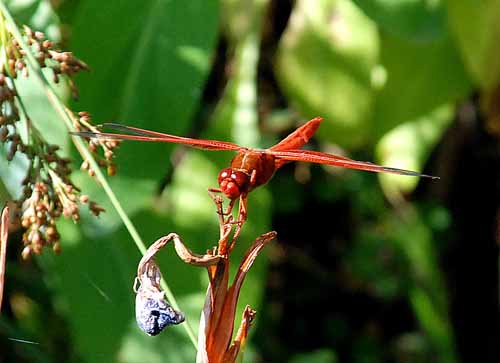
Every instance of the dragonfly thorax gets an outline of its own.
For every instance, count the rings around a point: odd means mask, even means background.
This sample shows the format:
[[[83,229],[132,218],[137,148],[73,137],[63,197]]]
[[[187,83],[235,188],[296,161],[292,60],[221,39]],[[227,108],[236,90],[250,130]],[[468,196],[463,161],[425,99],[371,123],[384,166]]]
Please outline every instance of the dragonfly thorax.
[[[235,170],[231,168],[225,168],[219,173],[218,180],[222,193],[232,200],[238,198],[241,194],[247,190],[250,178],[247,174],[241,171]]]

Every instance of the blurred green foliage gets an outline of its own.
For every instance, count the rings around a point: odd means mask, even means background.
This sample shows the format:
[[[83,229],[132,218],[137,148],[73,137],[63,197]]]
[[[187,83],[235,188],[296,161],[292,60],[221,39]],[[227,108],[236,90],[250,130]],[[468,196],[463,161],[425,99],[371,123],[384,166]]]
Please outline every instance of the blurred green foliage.
[[[442,0],[299,0],[294,2],[269,0],[111,1],[81,0],[76,1],[14,0],[7,2],[17,20],[60,40],[92,69],[77,79],[81,99],[71,103],[72,110],[91,112],[95,123],[116,122],[173,134],[230,140],[250,146],[266,147],[307,119],[320,115],[326,118],[313,144],[320,151],[334,150],[394,167],[422,171],[453,121],[456,104],[476,90],[485,91],[498,87],[500,72],[497,53],[500,1]],[[259,314],[245,361],[335,362],[340,361],[367,362],[458,362],[458,358],[449,311],[450,299],[439,261],[441,250],[450,238],[437,238],[450,228],[450,214],[441,201],[430,198],[428,193],[416,193],[418,179],[374,174],[300,165],[284,167],[270,184],[250,194],[248,221],[234,258],[242,256],[248,242],[286,220],[282,243],[270,248],[269,257],[261,256],[246,279],[238,312],[249,303]],[[8,260],[6,292],[10,313],[0,315],[0,350],[20,362],[193,362],[197,353],[182,327],[172,327],[154,339],[146,336],[135,327],[132,285],[140,255],[102,188],[81,171],[73,172],[75,183],[107,210],[98,220],[86,213],[79,224],[61,220],[62,255],[45,254],[33,262],[35,266],[20,267],[14,255]],[[189,150],[166,144],[145,144],[124,142],[117,153],[118,175],[108,180],[145,242],[175,231],[193,251],[204,252],[217,242],[218,228],[214,207],[205,190],[216,185],[217,173],[231,158],[230,153]],[[407,308],[408,324],[384,335],[384,321],[354,309],[338,310],[334,297],[315,311],[299,311],[297,316],[281,316],[285,305],[267,291],[284,277],[267,271],[269,266],[279,266],[283,258],[302,272],[296,280],[298,288],[285,290],[285,298],[309,301],[337,288],[389,307],[402,301]],[[161,253],[158,262],[191,327],[196,330],[207,285],[206,271],[182,264],[171,250]],[[21,95],[43,133],[73,158],[77,170],[80,156],[71,148],[69,136],[36,84],[19,80]],[[1,202],[18,196],[26,160],[7,161],[0,157]],[[279,340],[277,325],[291,322],[304,345]],[[286,230],[300,229],[300,248],[287,244]],[[61,327],[53,333],[44,328],[45,319],[60,322]],[[4,338],[24,339],[41,343],[33,346]],[[368,316],[358,327],[350,323],[359,316]],[[9,250],[18,250],[13,235]],[[326,308],[325,316],[315,316]]]

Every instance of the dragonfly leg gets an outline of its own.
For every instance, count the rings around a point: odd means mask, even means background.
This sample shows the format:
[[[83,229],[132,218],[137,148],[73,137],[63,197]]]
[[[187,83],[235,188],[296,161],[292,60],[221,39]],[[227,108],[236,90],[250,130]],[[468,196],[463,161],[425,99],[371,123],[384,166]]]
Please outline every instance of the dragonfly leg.
[[[256,184],[257,174],[257,170],[254,169],[251,174],[250,179],[250,183],[249,181],[250,186],[254,186]]]
[[[208,191],[209,194],[216,203],[217,205],[219,198],[221,201],[221,197],[214,194],[217,193],[222,193],[221,189],[219,188],[209,188]],[[226,211],[218,212],[219,214],[222,213],[222,215],[226,216],[231,214],[233,208],[236,200],[234,199],[232,200],[231,200]]]
[[[232,199],[234,200],[231,200],[225,213],[223,214],[226,215],[230,215],[234,206],[234,205],[236,201],[236,199]]]
[[[239,200],[239,205],[238,218],[235,222],[231,214],[237,199],[231,199],[225,212],[222,207],[222,198],[215,193],[221,193],[221,190],[217,188],[209,188],[208,193],[217,205],[217,212],[219,216],[219,221],[221,233],[221,239],[219,242],[219,253],[224,254],[228,251],[230,252],[234,246],[235,243],[241,232],[241,230],[247,218],[247,199],[248,193],[241,194]],[[226,242],[228,229],[227,226],[236,225],[236,227],[228,250]],[[227,219],[223,217],[228,216]],[[229,228],[229,230],[233,228]]]
[[[231,252],[233,248],[235,243],[241,232],[241,230],[247,218],[247,202],[248,198],[246,197],[249,196],[245,193],[240,196],[239,206],[238,219],[235,223],[236,227],[231,243],[229,247],[229,252]]]

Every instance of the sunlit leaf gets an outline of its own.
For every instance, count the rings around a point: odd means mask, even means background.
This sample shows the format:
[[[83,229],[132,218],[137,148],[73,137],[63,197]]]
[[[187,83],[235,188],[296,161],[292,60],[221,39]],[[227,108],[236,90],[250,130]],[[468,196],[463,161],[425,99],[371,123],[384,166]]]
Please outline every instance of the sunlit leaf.
[[[85,76],[79,77],[81,100],[75,106],[90,112],[97,123],[112,121],[180,135],[186,135],[200,98],[211,63],[211,56],[215,43],[218,20],[218,3],[198,0],[190,2],[189,6],[179,1],[104,2],[93,0],[83,0],[75,18],[71,44],[72,50],[92,68],[92,77]],[[165,174],[170,166],[168,152],[174,146],[163,144],[140,144],[131,142],[124,144],[117,160],[121,174],[140,178],[157,179]],[[186,19],[197,24],[195,29],[187,25]]]
[[[500,24],[498,20],[498,15],[500,11],[500,0],[484,0],[480,1],[472,0],[447,0],[448,16],[452,31],[454,33],[460,52],[469,72],[476,83],[481,87],[485,89],[490,89],[498,85],[500,78],[500,60],[497,55],[498,49],[498,36],[500,29]]]
[[[50,143],[57,145],[61,148],[63,153],[68,154],[69,149],[68,129],[64,127],[60,117],[51,105],[47,103],[47,98],[44,89],[36,79],[32,77],[28,78],[19,77],[16,81],[16,86],[34,125],[41,133],[43,138]],[[63,100],[68,98],[69,94],[67,84],[62,80],[58,85],[51,82],[51,85]],[[52,80],[53,71],[45,69],[44,73],[47,79]]]
[[[378,58],[378,34],[375,24],[348,0],[303,0],[296,3],[287,28],[281,40],[275,66],[276,75],[283,91],[305,119],[320,115],[326,119],[318,133],[321,137],[344,146],[359,146],[367,139],[369,132],[367,125],[372,114],[373,98],[371,75]]]
[[[29,163],[28,159],[22,153],[16,153],[13,160],[9,162],[5,159],[9,151],[8,146],[2,145],[0,148],[0,176],[6,189],[12,198],[19,198],[22,194],[22,182],[25,178],[27,174]]]
[[[381,64],[378,71],[380,80],[378,87],[372,136],[376,140],[397,125],[425,115],[443,104],[455,101],[466,96],[471,90],[471,84],[458,54],[449,36],[436,41],[416,43],[403,40],[385,33],[381,39]]]
[[[60,35],[59,20],[51,4],[50,0],[9,0],[5,2],[15,18],[20,24],[24,24],[29,26],[36,30],[44,32],[52,41],[60,41]]]
[[[52,144],[58,145],[61,149],[59,153],[66,156],[69,152],[68,137],[67,129],[62,124],[58,114],[47,103],[47,99],[42,87],[35,79],[31,78],[26,79],[20,76],[16,81],[16,88],[19,94],[22,98],[24,104],[34,126],[41,134],[46,141]],[[8,190],[12,197],[17,198],[21,195],[22,187],[22,181],[26,177],[28,169],[28,160],[25,155],[18,151],[11,162],[7,162],[6,157],[10,143],[0,145],[0,177]],[[22,139],[26,141],[27,135],[24,114],[20,114],[22,121],[18,123],[18,130]],[[66,91],[65,85],[61,84],[54,88],[64,98]],[[45,74],[50,75],[52,71],[49,71]]]
[[[73,50],[88,63],[92,70],[91,75],[82,76],[79,80],[81,99],[75,106],[76,110],[84,109],[92,113],[95,122],[115,121],[171,133],[186,134],[198,101],[210,67],[211,53],[214,49],[217,26],[217,4],[198,1],[186,7],[177,2],[129,2],[119,5],[86,0],[82,1],[75,18],[72,41]],[[116,153],[119,176],[110,179],[110,184],[127,211],[133,212],[150,204],[154,193],[161,180],[171,166],[169,155],[174,145],[126,142]],[[113,228],[121,220],[111,210],[110,204],[93,180],[82,178],[81,182],[84,190],[94,191],[98,202],[104,204],[109,213],[103,218],[107,228]],[[187,17],[193,21],[199,17],[200,26],[194,32],[183,22]],[[109,22],[110,17],[117,22]],[[119,22],[127,23],[120,27]],[[134,193],[130,194],[132,186]]]
[[[398,36],[416,41],[420,41],[441,38],[446,31],[446,15],[445,8],[442,0],[353,0],[359,7],[384,30]]]
[[[393,167],[411,170],[422,171],[424,165],[430,153],[438,142],[452,120],[453,114],[453,108],[449,105],[445,105],[426,115],[415,120],[403,123],[385,135],[378,143],[376,147],[377,162],[383,165],[390,165]],[[396,197],[402,193],[411,192],[419,182],[419,178],[404,177],[387,174],[378,174],[385,193],[390,197]]]

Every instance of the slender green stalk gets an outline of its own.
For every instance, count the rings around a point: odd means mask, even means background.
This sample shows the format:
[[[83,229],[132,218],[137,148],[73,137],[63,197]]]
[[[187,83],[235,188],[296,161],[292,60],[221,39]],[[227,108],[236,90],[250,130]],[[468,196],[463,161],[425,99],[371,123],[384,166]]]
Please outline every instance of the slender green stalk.
[[[2,0],[0,0],[0,9],[13,35],[26,53],[26,57],[31,70],[30,74],[34,75],[36,79],[40,82],[50,102],[70,131],[76,131],[73,125],[72,119],[75,115],[67,108],[54,90],[52,86],[43,73],[29,46],[25,42],[22,35],[10,13]],[[83,157],[89,161],[91,167],[95,172],[95,177],[106,193],[116,211],[120,217],[140,252],[144,255],[147,249],[138,232],[121,205],[118,199],[106,179],[99,166],[88,149],[80,137],[73,137],[73,142]],[[166,282],[163,279],[161,286],[165,291],[167,298],[174,309],[180,310],[177,302],[172,292]],[[197,347],[196,339],[190,326],[187,322],[183,325],[193,345]]]

